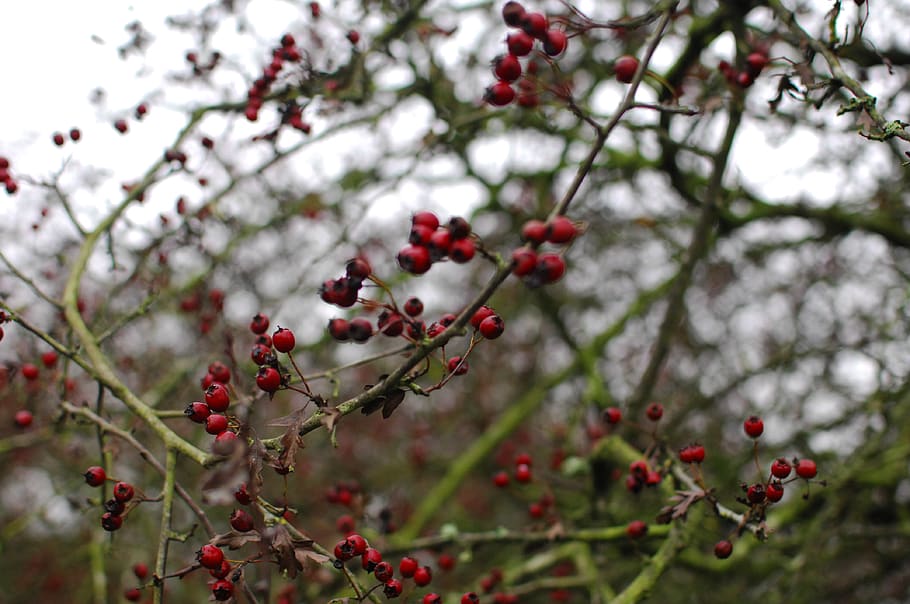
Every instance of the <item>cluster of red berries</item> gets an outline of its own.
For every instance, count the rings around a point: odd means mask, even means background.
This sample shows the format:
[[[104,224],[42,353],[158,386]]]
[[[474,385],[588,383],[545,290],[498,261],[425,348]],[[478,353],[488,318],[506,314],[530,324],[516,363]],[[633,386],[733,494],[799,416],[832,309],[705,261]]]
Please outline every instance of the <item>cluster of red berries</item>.
[[[130,483],[119,481],[113,485],[113,497],[103,503],[104,512],[101,517],[101,526],[107,531],[115,531],[121,528],[124,517],[128,511],[127,504],[133,500],[136,490]],[[92,466],[87,469],[83,476],[88,485],[94,487],[100,487],[108,480],[105,470],[99,466]],[[129,509],[136,506],[137,501]]]
[[[626,478],[625,483],[627,490],[633,493],[638,493],[645,487],[653,487],[659,484],[662,479],[662,475],[657,471],[650,469],[648,462],[645,460],[636,460],[629,465],[629,473]]]
[[[289,376],[283,372],[277,358],[276,352],[290,355],[296,345],[296,339],[294,333],[289,329],[278,326],[270,337],[265,333],[269,326],[269,318],[260,312],[252,318],[249,328],[256,337],[250,358],[259,366],[256,376],[256,384],[263,391],[272,394],[289,383]]]
[[[229,418],[224,413],[230,405],[230,395],[228,387],[231,377],[230,369],[220,361],[215,361],[208,366],[208,372],[202,380],[203,401],[196,401],[189,403],[183,412],[191,421],[204,425],[206,432],[215,436],[215,441],[219,443],[233,441],[236,437],[236,433],[229,429]]]
[[[227,577],[233,569],[231,564],[225,557],[222,549],[212,544],[205,544],[196,553],[196,559],[200,567],[208,569],[211,576],[216,579],[211,585],[212,596],[218,601],[225,601],[231,598],[234,592],[234,585]],[[235,579],[239,579],[239,575]]]
[[[469,223],[462,217],[452,217],[444,227],[435,214],[428,211],[414,213],[408,238],[409,244],[400,250],[397,256],[398,265],[407,272],[417,275],[426,273],[434,262],[439,261],[447,257],[457,263],[467,263],[474,257],[476,249],[475,241],[470,236],[472,231]]]
[[[66,143],[66,138],[64,134],[60,132],[54,132],[52,135],[52,140],[57,147],[62,146]],[[80,129],[76,128],[69,129],[69,137],[72,142],[78,142],[81,138],[81,133]]]
[[[273,49],[271,63],[264,68],[260,77],[256,79],[247,94],[247,101],[244,114],[247,120],[256,121],[265,98],[268,94],[272,85],[276,82],[279,74],[284,66],[285,62],[296,63],[302,60],[302,55],[296,44],[295,38],[291,34],[287,33],[282,36],[280,46]],[[310,127],[304,123],[298,106],[297,110],[289,110],[285,112],[285,121],[297,129],[308,132]]]
[[[18,190],[18,183],[13,177],[10,171],[10,162],[6,157],[0,156],[0,181],[2,181],[8,195],[14,195]],[[2,339],[2,331],[0,331],[0,339]]]
[[[514,477],[516,482],[524,484],[530,483],[533,479],[532,468],[532,459],[530,455],[526,453],[521,453],[516,456],[514,462],[515,467],[514,472]],[[508,486],[510,479],[509,473],[503,470],[496,473],[493,478],[494,485],[500,488]]]
[[[761,72],[768,64],[770,60],[767,49],[759,48],[747,56],[745,60],[745,65],[743,70],[738,70],[728,62],[723,60],[718,63],[718,69],[730,85],[746,88],[750,87]]]
[[[506,37],[508,53],[497,57],[492,64],[493,74],[498,80],[485,91],[484,100],[493,106],[506,106],[516,99],[516,93],[511,84],[519,79],[518,105],[528,108],[535,107],[539,104],[535,81],[522,77],[523,71],[520,58],[528,56],[533,51],[535,40],[540,42],[544,53],[550,57],[556,57],[565,51],[568,41],[566,33],[560,29],[550,28],[547,16],[538,12],[529,12],[518,2],[510,1],[503,6],[502,17],[506,25],[516,29]],[[530,62],[527,70],[532,76],[536,68],[536,63]]]
[[[703,445],[696,443],[692,443],[680,448],[678,452],[679,460],[683,463],[690,464],[692,463],[699,464],[703,462],[705,458],[705,448]]]
[[[147,579],[149,571],[147,564],[140,562],[133,565],[132,570],[134,574],[139,581],[144,581]],[[142,594],[140,589],[136,587],[125,589],[124,593],[124,597],[127,601],[136,602],[140,600]]]
[[[355,481],[346,481],[337,483],[328,489],[325,494],[325,498],[328,503],[336,504],[344,506],[351,506],[361,492],[361,485]]]
[[[563,215],[559,215],[547,222],[535,219],[528,221],[522,226],[521,237],[529,245],[516,249],[512,253],[512,273],[522,278],[529,287],[536,287],[558,281],[565,273],[565,262],[561,254],[550,252],[538,254],[535,248],[545,243],[564,245],[570,243],[578,234],[578,228],[570,219]]]
[[[361,566],[368,573],[372,573],[377,580],[382,584],[382,591],[386,598],[391,599],[399,597],[403,590],[403,583],[394,577],[395,569],[392,564],[384,560],[381,552],[377,549],[370,546],[366,539],[355,532],[340,541],[334,546],[333,553],[335,560],[334,564],[337,568],[341,569],[347,561],[359,556],[361,560]],[[406,556],[399,561],[398,572],[403,579],[412,579],[417,587],[424,587],[432,582],[432,569],[428,566],[421,566],[416,557]],[[436,594],[426,594],[422,602],[440,602],[440,597]]]
[[[205,334],[209,332],[215,324],[224,306],[225,294],[223,290],[214,287],[208,293],[205,300],[197,291],[183,298],[179,303],[179,309],[186,313],[199,313],[199,332]],[[186,201],[183,197],[177,200],[177,213],[183,215],[186,211]],[[197,218],[204,219],[207,211],[207,205],[197,213]]]

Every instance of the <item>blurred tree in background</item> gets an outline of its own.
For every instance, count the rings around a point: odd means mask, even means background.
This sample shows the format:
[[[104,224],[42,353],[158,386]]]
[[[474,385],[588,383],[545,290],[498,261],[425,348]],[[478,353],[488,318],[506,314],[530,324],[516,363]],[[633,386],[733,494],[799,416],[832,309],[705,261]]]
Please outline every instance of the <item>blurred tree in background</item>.
[[[899,26],[910,18],[910,2],[757,0],[526,2],[550,20],[540,32],[529,14],[515,17],[535,45],[512,78],[501,54],[520,54],[520,28],[506,25],[499,2],[287,2],[217,2],[158,23],[132,22],[116,52],[136,70],[135,104],[116,106],[103,88],[94,92],[98,122],[2,148],[7,217],[0,226],[0,306],[3,310],[0,526],[0,602],[200,602],[212,597],[262,603],[384,601],[394,592],[352,561],[342,573],[335,544],[356,530],[391,563],[407,602],[459,602],[472,591],[484,602],[901,602],[909,599],[910,389],[907,132],[909,49]],[[447,238],[468,220],[470,263],[452,248],[422,276],[407,273],[422,211],[435,213]],[[215,438],[185,415],[222,408],[199,380],[229,369],[229,435]],[[260,313],[296,336],[292,357],[278,340],[259,351],[249,322]],[[376,333],[363,344],[342,341],[326,327],[335,319],[365,319]],[[221,545],[231,565],[220,585],[197,561],[205,543]],[[483,303],[505,321],[503,335],[489,340],[469,322]],[[818,477],[804,466],[778,484],[769,472],[773,460],[815,460]],[[433,573],[428,586],[398,565],[406,555]],[[43,168],[24,171],[16,155],[42,148]],[[358,304],[327,304],[363,281]],[[530,275],[515,277],[514,249],[531,259]],[[553,234],[560,215],[572,220],[568,243]],[[89,466],[101,466],[110,479],[92,489]],[[121,512],[117,480],[136,489]],[[566,266],[561,280],[533,257]],[[715,546],[729,539],[733,555],[715,557]],[[528,221],[546,221],[542,245]],[[164,31],[183,46],[162,48]],[[422,300],[422,314],[405,304],[411,296]],[[366,279],[351,258],[367,260]]]

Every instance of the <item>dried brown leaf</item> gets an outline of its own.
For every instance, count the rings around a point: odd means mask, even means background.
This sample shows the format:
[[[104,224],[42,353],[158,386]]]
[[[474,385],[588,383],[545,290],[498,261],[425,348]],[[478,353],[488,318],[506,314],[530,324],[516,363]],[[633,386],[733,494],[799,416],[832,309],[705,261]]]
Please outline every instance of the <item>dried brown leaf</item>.
[[[262,539],[261,535],[256,531],[238,532],[233,530],[227,533],[215,535],[210,541],[211,545],[222,546],[226,546],[233,551],[249,543],[259,543]]]

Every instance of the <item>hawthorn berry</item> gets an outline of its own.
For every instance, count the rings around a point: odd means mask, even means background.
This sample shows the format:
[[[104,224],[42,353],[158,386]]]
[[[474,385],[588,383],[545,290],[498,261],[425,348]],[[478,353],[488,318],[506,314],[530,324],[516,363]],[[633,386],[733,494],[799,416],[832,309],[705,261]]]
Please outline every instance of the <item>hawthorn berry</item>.
[[[446,571],[451,571],[455,567],[456,559],[452,555],[445,553],[439,555],[437,559],[437,563],[440,569]]]
[[[230,400],[227,388],[221,382],[214,382],[206,388],[204,395],[204,399],[211,411],[218,412],[225,411],[229,406]]]
[[[24,378],[29,381],[35,381],[39,376],[39,368],[35,365],[31,363],[24,363],[21,367],[21,372]]]
[[[448,255],[453,242],[453,238],[451,232],[446,229],[439,229],[431,234],[427,248],[430,255],[431,262],[439,260]]]
[[[528,248],[517,248],[512,253],[512,262],[513,266],[512,273],[517,276],[520,277],[530,274],[536,266],[537,262],[537,253]]]
[[[106,472],[101,466],[93,466],[88,468],[84,475],[85,480],[88,485],[94,487],[102,486],[106,479]]]
[[[55,366],[58,360],[58,354],[54,351],[45,351],[41,356],[41,360],[43,365],[47,368],[51,368]]]
[[[565,273],[565,263],[563,259],[559,254],[551,253],[546,253],[538,256],[538,261],[533,274],[536,278],[536,282],[543,284],[553,283],[559,280]]]
[[[521,465],[525,465],[529,466],[529,467],[533,465],[533,460],[530,454],[526,453],[519,453],[515,458],[514,463],[516,466]]]
[[[196,401],[191,403],[185,408],[184,413],[190,420],[196,423],[203,423],[211,413],[209,406],[204,403]]]
[[[102,506],[105,511],[113,515],[117,516],[122,515],[125,510],[125,503],[116,499],[117,498],[111,498],[104,502]]]
[[[747,418],[744,422],[743,427],[746,434],[752,438],[758,438],[763,432],[764,427],[762,419],[759,417],[754,415]]]
[[[478,330],[485,339],[495,339],[502,335],[504,328],[504,323],[500,316],[494,314],[484,319],[479,325]]]
[[[551,243],[560,244],[569,242],[576,236],[577,230],[573,222],[565,216],[559,215],[554,218],[549,224],[547,229],[546,240]]]
[[[431,583],[432,579],[432,571],[429,566],[424,566],[415,570],[413,577],[415,584],[420,587],[423,587]]]
[[[373,327],[369,320],[359,317],[352,319],[349,323],[349,335],[352,340],[359,343],[366,342],[373,334]]]
[[[646,409],[646,416],[652,421],[658,421],[662,418],[664,410],[662,405],[659,403],[653,402],[648,405]]]
[[[269,325],[269,318],[265,315],[261,313],[257,313],[252,319],[249,327],[251,331],[255,334],[263,334],[268,329]]]
[[[113,126],[119,133],[123,134],[127,132],[128,128],[127,122],[123,119],[119,119],[114,122]]]
[[[626,533],[629,538],[634,539],[638,539],[646,535],[648,528],[647,524],[643,521],[639,520],[633,520],[626,526]]]
[[[252,501],[252,495],[248,492],[246,483],[242,483],[236,490],[234,494],[235,500],[242,505],[249,505]]]
[[[504,471],[499,471],[494,475],[493,480],[494,485],[500,488],[504,488],[509,484],[510,480],[508,473]]]
[[[382,562],[382,557],[381,552],[371,547],[368,547],[361,556],[361,560],[363,569],[368,572],[373,572],[377,565]]]
[[[22,409],[16,412],[14,416],[14,422],[17,427],[22,428],[26,428],[32,424],[33,420],[33,415],[30,411]]]
[[[113,496],[119,501],[125,503],[131,500],[134,495],[134,488],[130,483],[120,481],[116,483],[113,488]]]
[[[244,532],[252,530],[254,526],[254,520],[251,514],[245,510],[239,509],[234,509],[230,516],[229,523],[233,529],[240,532]]]
[[[208,366],[208,372],[212,377],[214,381],[224,384],[230,383],[231,374],[230,370],[225,364],[220,361],[215,361]]]
[[[547,224],[540,220],[533,219],[524,223],[521,230],[521,236],[522,240],[533,243],[538,244],[542,243],[547,240],[549,228]]]
[[[348,261],[346,265],[346,272],[347,276],[362,280],[370,276],[372,270],[368,261],[363,256],[358,256]]]
[[[746,58],[746,64],[750,73],[757,75],[761,72],[770,60],[766,54],[759,52],[752,52]]]
[[[329,334],[335,339],[339,341],[347,341],[350,337],[349,322],[342,318],[334,318],[329,321],[328,326]]]
[[[526,12],[523,6],[518,2],[510,0],[502,7],[502,16],[503,20],[508,26],[515,27],[519,27]]]
[[[205,418],[205,428],[206,432],[213,435],[217,435],[228,429],[228,420],[226,416],[222,414],[211,414]]]
[[[383,588],[383,593],[387,599],[391,599],[396,598],[401,595],[403,588],[402,583],[396,579],[389,579],[385,584]]]
[[[134,602],[138,602],[141,598],[141,592],[138,588],[132,587],[134,588],[127,588],[124,592],[124,598],[128,601]]]
[[[782,484],[778,481],[771,481],[765,489],[765,494],[768,500],[772,502],[777,502],[783,497],[784,493],[784,488]]]
[[[65,143],[65,139],[63,134],[59,132],[55,132],[52,136],[53,143],[57,146],[61,146]]]
[[[766,497],[764,485],[759,483],[748,486],[747,490],[747,498],[750,503],[755,504],[762,503]]]
[[[733,544],[728,540],[721,540],[716,543],[714,549],[714,554],[717,558],[721,559],[725,559],[729,557],[732,553],[733,549]]]
[[[141,581],[143,581],[147,578],[149,569],[147,564],[140,562],[133,564],[132,570],[135,576]]]
[[[622,413],[620,409],[616,407],[610,407],[605,409],[603,413],[603,418],[606,423],[613,425],[617,424],[621,421],[622,417]]]
[[[551,29],[546,32],[543,42],[544,51],[548,56],[555,57],[563,53],[567,46],[568,38],[564,31],[555,29]]]
[[[212,594],[216,601],[225,601],[231,598],[233,594],[233,584],[229,581],[224,579],[220,579],[212,584]]]
[[[343,562],[349,560],[354,557],[354,544],[347,539],[343,539],[336,544],[333,551],[335,558]]]
[[[497,57],[493,60],[493,72],[497,79],[506,82],[513,82],[521,76],[522,70],[520,61],[515,55],[509,54],[505,54]]]
[[[110,512],[105,512],[101,518],[101,525],[104,530],[111,532],[118,530],[122,526],[123,518],[120,514],[113,514]]]
[[[343,514],[336,519],[336,528],[341,534],[347,535],[355,530],[356,522],[352,515],[347,514]],[[359,552],[358,555],[362,553],[364,552]]]
[[[427,211],[418,211],[412,217],[412,225],[421,225],[433,231],[435,231],[440,226],[440,222],[437,216],[433,212]]]
[[[531,37],[543,40],[546,36],[549,23],[547,18],[544,14],[537,12],[526,12],[521,20],[521,28]]]
[[[771,463],[771,474],[778,479],[786,479],[790,474],[792,469],[790,463],[784,458],[779,458]]]
[[[614,69],[617,80],[623,83],[630,83],[633,79],[636,72],[639,66],[639,62],[637,58],[629,55],[625,55],[618,58],[614,64]]]
[[[218,568],[224,559],[224,552],[218,547],[211,544],[204,544],[196,553],[196,560],[204,567],[210,569]]]
[[[429,338],[434,338],[444,332],[446,327],[438,322],[433,322],[427,328],[426,333]]]
[[[795,471],[798,476],[805,479],[810,479],[816,476],[817,472],[817,463],[810,459],[800,459],[796,464]]]
[[[358,534],[354,533],[347,536],[347,540],[352,544],[353,548],[354,556],[360,556],[364,554],[368,548],[368,543],[364,537]]]
[[[522,57],[528,55],[533,48],[534,39],[529,34],[524,31],[519,30],[508,35],[506,41],[509,53],[517,57]]]
[[[289,329],[283,328],[279,326],[272,336],[273,347],[280,352],[287,353],[293,350],[296,344],[294,333]]]
[[[448,252],[448,254],[452,260],[457,263],[462,264],[469,262],[475,255],[475,245],[472,239],[466,238],[461,239],[457,239],[451,243]]]
[[[229,443],[237,440],[238,437],[236,433],[230,430],[226,430],[216,435],[214,442],[217,444],[224,446],[225,443]],[[219,449],[214,452],[221,454],[225,454],[229,453],[232,449]]]
[[[218,568],[212,569],[209,570],[209,574],[213,577],[217,579],[225,579],[232,569],[231,565],[227,560],[223,560]]]
[[[394,574],[394,568],[390,563],[383,561],[379,561],[375,566],[373,573],[378,581],[385,582],[391,579]]]
[[[460,604],[476,604],[480,602],[479,596],[474,592],[470,592],[463,594],[460,600]]]
[[[448,359],[447,366],[448,373],[453,373],[457,376],[466,374],[469,367],[467,361],[462,361],[462,356],[453,356]]]
[[[404,556],[399,563],[399,571],[402,576],[406,578],[411,578],[419,567],[419,564],[417,560],[408,556]]]
[[[515,480],[520,483],[530,483],[533,477],[531,469],[528,464],[520,464],[516,466],[515,475]]]
[[[360,39],[360,35],[358,31],[354,30],[349,30],[346,35],[346,37],[351,43],[356,45]]]
[[[415,297],[409,297],[404,304],[403,309],[406,314],[411,317],[416,317],[423,313],[424,306],[422,302],[419,298]]]
[[[81,131],[77,128],[71,128],[69,132],[70,139],[74,142],[78,142],[81,138]]]
[[[256,376],[256,385],[262,390],[269,393],[273,393],[281,387],[282,383],[282,377],[279,371],[273,367],[267,366],[259,369]]]
[[[432,263],[429,249],[424,246],[409,244],[400,250],[397,256],[397,261],[400,267],[407,272],[418,275],[426,273],[429,269]]]

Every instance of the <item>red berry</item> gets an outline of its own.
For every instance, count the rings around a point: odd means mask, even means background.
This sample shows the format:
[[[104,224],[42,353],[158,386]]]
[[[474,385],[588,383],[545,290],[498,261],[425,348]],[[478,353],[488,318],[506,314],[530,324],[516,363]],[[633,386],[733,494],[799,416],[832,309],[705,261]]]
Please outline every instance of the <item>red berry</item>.
[[[70,139],[74,142],[78,142],[81,138],[81,131],[77,128],[72,128],[69,132]]]
[[[783,497],[784,493],[784,488],[782,484],[778,481],[774,481],[769,483],[765,489],[765,494],[768,500],[772,502],[777,502]]]
[[[21,372],[23,376],[26,380],[32,381],[37,379],[39,375],[39,368],[35,365],[31,363],[26,363],[21,366]]]
[[[349,324],[347,320],[340,318],[334,318],[329,321],[328,330],[331,336],[338,341],[347,341],[350,337],[349,328]]]
[[[208,366],[208,372],[212,377],[213,381],[220,382],[218,383],[226,384],[230,382],[231,374],[230,369],[223,363],[219,361],[215,361]]]
[[[403,310],[407,315],[411,317],[416,317],[423,313],[424,306],[422,302],[419,298],[415,297],[410,297],[404,304]]]
[[[120,514],[114,514],[110,512],[105,512],[101,518],[101,525],[104,530],[111,532],[118,530],[122,526],[123,518]]]
[[[412,217],[412,225],[420,225],[434,231],[440,226],[440,222],[437,216],[433,212],[427,211],[422,211],[415,213]]]
[[[184,414],[192,421],[196,423],[203,423],[211,413],[210,407],[205,403],[196,401],[189,404],[184,411]]]
[[[456,375],[463,375],[467,373],[469,366],[466,361],[462,362],[462,358],[459,356],[453,356],[448,359],[447,365],[447,369],[449,373],[453,373]]]
[[[204,395],[204,399],[211,411],[220,412],[224,411],[229,407],[230,399],[227,388],[221,382],[214,382],[206,388]]]
[[[532,50],[534,41],[532,37],[524,31],[515,31],[507,36],[506,42],[510,54],[520,57],[528,55]]]
[[[426,273],[429,269],[431,265],[431,259],[428,247],[409,244],[400,250],[397,256],[397,261],[400,267],[407,272],[418,275]]]
[[[470,592],[463,594],[460,600],[460,604],[476,604],[480,602],[479,596],[474,592]]]
[[[512,252],[512,258],[513,266],[512,273],[519,277],[530,274],[534,269],[537,263],[537,253],[528,248],[518,248]]]
[[[497,57],[493,62],[493,72],[497,79],[506,82],[513,82],[521,76],[522,70],[520,61],[515,55],[509,54],[505,54]]]
[[[522,240],[537,244],[542,243],[547,240],[548,234],[548,225],[540,220],[533,219],[526,222],[522,227],[521,234]]]
[[[116,130],[122,134],[127,132],[128,128],[127,122],[123,118],[115,121],[113,125]]]
[[[432,572],[429,566],[424,566],[419,568],[414,572],[413,577],[415,584],[420,587],[423,587],[431,583],[432,579]]]
[[[116,500],[125,503],[131,500],[134,495],[134,487],[130,484],[122,481],[116,483],[113,488],[113,494]]]
[[[352,319],[349,323],[349,334],[351,339],[359,343],[366,342],[373,334],[373,327],[369,320],[359,317]]]
[[[55,145],[60,146],[61,146],[65,143],[65,139],[63,134],[59,132],[55,132],[52,137],[52,139]]]
[[[521,21],[521,27],[526,33],[534,38],[545,40],[549,23],[547,17],[541,13],[536,12],[525,13]]]
[[[764,485],[759,483],[751,485],[747,488],[747,498],[750,503],[754,504],[758,504],[764,501],[766,496],[765,491]]]
[[[380,552],[374,548],[368,547],[361,556],[362,564],[363,569],[369,572],[373,572],[377,565],[382,562],[382,556]]]
[[[563,30],[550,29],[546,33],[544,40],[544,51],[548,56],[555,57],[565,51],[569,39]]]
[[[393,579],[389,579],[385,584],[383,588],[383,593],[387,599],[397,598],[402,592],[403,587],[400,581]]]
[[[348,541],[352,543],[354,554],[355,556],[359,556],[364,554],[368,548],[368,543],[365,538],[358,534],[354,533],[347,536]]]
[[[212,414],[205,418],[205,428],[206,432],[213,435],[217,435],[228,429],[228,420],[226,416],[221,414]]]
[[[106,481],[106,472],[101,466],[93,466],[88,468],[84,475],[86,482],[89,486],[96,487],[100,486]]]
[[[115,498],[112,498],[104,502],[103,507],[105,511],[113,515],[118,516],[122,515],[125,510],[125,503],[120,501]]]
[[[716,543],[714,549],[714,554],[717,558],[721,559],[725,559],[729,557],[732,553],[733,549],[733,545],[730,541],[726,540],[721,540]]]
[[[235,500],[242,505],[249,505],[252,501],[252,497],[248,491],[245,483],[242,483],[237,489],[234,494]]]
[[[349,260],[346,266],[346,272],[347,276],[359,279],[366,279],[373,272],[369,263],[363,256],[359,256],[350,260]]]
[[[475,245],[472,239],[468,238],[461,239],[457,239],[451,243],[448,252],[449,257],[455,262],[461,264],[469,262],[475,256]]]
[[[55,366],[57,362],[58,358],[58,354],[54,351],[46,351],[41,355],[42,364],[47,368],[51,368]]]
[[[220,579],[211,585],[212,593],[216,601],[226,601],[232,597],[234,586],[230,581],[224,579]]]
[[[529,483],[533,477],[531,469],[529,465],[525,464],[520,464],[516,467],[515,474],[515,480],[520,483]]]
[[[256,383],[259,388],[265,392],[272,393],[278,390],[282,384],[282,377],[278,370],[272,367],[260,367],[256,377]]]
[[[548,227],[547,237],[547,241],[558,244],[566,243],[572,240],[577,235],[577,230],[573,222],[565,216],[560,215],[553,218]]]
[[[224,559],[223,551],[217,546],[210,544],[204,544],[196,554],[196,560],[204,567],[210,569],[215,569],[219,567]]]
[[[617,59],[614,64],[614,69],[617,80],[623,83],[630,83],[632,80],[639,66],[639,62],[637,58],[629,55],[624,55]]]
[[[754,79],[753,75],[749,73],[744,71],[737,74],[736,77],[736,84],[743,88],[748,88],[754,83]]]
[[[257,313],[252,319],[249,327],[251,331],[255,334],[263,334],[268,329],[269,325],[269,319],[265,314]]]
[[[440,569],[446,571],[450,571],[454,568],[456,561],[454,557],[449,554],[444,553],[439,555],[437,559],[437,563]]]
[[[763,432],[764,426],[761,418],[753,415],[746,419],[743,425],[744,430],[747,435],[752,438],[758,438]]]
[[[476,309],[470,320],[470,325],[476,329],[479,329],[480,324],[486,319],[496,314],[494,310],[488,306],[484,305]]]
[[[810,479],[816,476],[817,472],[817,465],[812,459],[800,459],[796,464],[796,474],[800,477],[806,479]]]
[[[784,458],[777,458],[771,465],[771,474],[775,477],[781,479],[787,478],[790,474],[792,469],[790,463]]]
[[[373,573],[377,580],[384,582],[390,580],[394,574],[394,568],[389,562],[381,561],[374,567]]]
[[[488,339],[495,339],[502,335],[504,328],[504,321],[497,315],[492,315],[483,320],[480,324],[478,329],[482,336]]]
[[[296,343],[294,333],[289,329],[283,328],[279,326],[272,336],[273,346],[280,352],[287,353],[293,350]]]
[[[514,463],[516,466],[521,465],[525,465],[529,466],[529,467],[533,465],[533,461],[531,455],[527,453],[519,453],[515,458]]]
[[[33,420],[33,415],[30,411],[22,409],[16,412],[14,418],[14,422],[17,427],[22,428],[26,428],[32,424]]]
[[[237,531],[244,532],[252,530],[254,526],[254,520],[252,515],[245,510],[239,509],[235,509],[231,514],[229,521],[232,528]]]
[[[406,556],[399,562],[399,571],[402,576],[406,578],[411,578],[419,567],[419,564],[417,560],[411,557]]]
[[[622,418],[622,413],[620,409],[616,407],[608,407],[603,413],[603,417],[605,422],[612,425],[618,424]]]
[[[136,118],[140,120],[146,115],[148,111],[148,106],[144,103],[142,103],[137,106],[135,110],[135,114]]]
[[[508,26],[515,27],[519,27],[526,12],[523,6],[518,2],[510,0],[502,7],[502,16],[503,20]]]
[[[141,581],[143,581],[147,578],[149,570],[147,564],[140,562],[133,565],[132,569],[135,576]]]
[[[217,579],[225,579],[232,569],[232,567],[228,560],[223,560],[221,564],[218,568],[212,569],[209,570],[209,574],[213,577]]]
[[[229,443],[237,440],[238,436],[234,431],[226,430],[216,435],[214,442],[219,444],[224,443]],[[222,452],[226,453],[232,449],[228,449]]]
[[[662,405],[658,403],[654,402],[649,404],[646,410],[646,414],[648,418],[652,421],[657,421],[661,419],[663,415],[664,410]]]
[[[751,73],[756,75],[760,73],[769,62],[768,56],[759,52],[752,52],[746,58],[746,63],[750,72]]]
[[[538,261],[533,276],[542,284],[546,284],[553,283],[559,280],[565,273],[565,263],[563,259],[560,255],[552,253],[546,253],[538,256]]]
[[[539,502],[534,502],[529,505],[528,510],[529,516],[532,518],[538,519],[543,517],[545,512],[544,508]]]
[[[500,471],[495,474],[493,478],[494,485],[500,488],[504,488],[509,484],[510,480],[508,473],[504,471]]]
[[[346,35],[347,39],[353,44],[357,44],[360,39],[360,35],[358,31],[354,30],[350,30]]]
[[[629,538],[634,539],[638,539],[644,536],[648,530],[648,526],[644,521],[638,520],[633,520],[626,526],[626,533]]]

